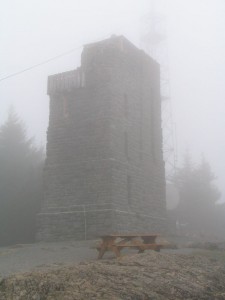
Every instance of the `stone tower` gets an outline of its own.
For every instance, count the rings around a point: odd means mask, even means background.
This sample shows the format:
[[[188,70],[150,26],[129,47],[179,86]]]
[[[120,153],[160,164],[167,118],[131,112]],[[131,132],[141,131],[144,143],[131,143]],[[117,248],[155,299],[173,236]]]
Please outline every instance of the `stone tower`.
[[[47,134],[47,155],[44,173],[45,195],[42,211],[38,215],[38,240],[55,240],[72,238],[77,239],[89,239],[103,234],[115,232],[160,232],[164,230],[166,222],[165,188],[164,165],[162,151],[162,139],[161,118],[159,65],[146,54],[137,48],[124,37],[112,37],[106,40],[85,46],[82,54],[81,67],[75,70],[48,77],[48,93],[50,97],[50,113],[49,126]]]

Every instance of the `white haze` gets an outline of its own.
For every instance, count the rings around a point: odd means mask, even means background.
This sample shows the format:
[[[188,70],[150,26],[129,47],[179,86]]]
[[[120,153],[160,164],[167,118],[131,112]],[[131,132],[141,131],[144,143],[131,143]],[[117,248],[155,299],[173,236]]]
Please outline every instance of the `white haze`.
[[[75,52],[32,70],[0,82],[0,124],[5,120],[9,106],[13,105],[20,116],[26,122],[29,134],[34,135],[39,143],[46,144],[46,130],[48,122],[48,98],[46,94],[47,75],[74,69],[80,64],[81,46],[86,43],[103,39],[113,34],[122,34],[139,47],[141,17],[147,13],[151,7],[150,1],[144,0],[48,0],[9,0],[1,1],[0,22],[0,77],[2,78],[12,73],[19,71],[74,48],[79,47]],[[177,127],[178,157],[180,162],[187,146],[197,162],[200,157],[203,152],[218,178],[217,183],[224,195],[225,167],[224,157],[225,149],[224,128],[225,96],[225,0],[169,0],[167,1],[156,1],[158,9],[167,14],[168,41],[170,64],[170,79],[174,121]],[[225,201],[223,195],[221,201]]]

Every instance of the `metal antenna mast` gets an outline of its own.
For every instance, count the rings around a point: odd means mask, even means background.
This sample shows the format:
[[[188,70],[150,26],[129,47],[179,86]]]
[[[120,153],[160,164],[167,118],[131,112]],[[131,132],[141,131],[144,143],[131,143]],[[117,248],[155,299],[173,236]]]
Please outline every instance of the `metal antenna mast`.
[[[172,110],[172,106],[170,94],[169,66],[168,47],[167,43],[166,24],[166,19],[165,15],[161,14],[155,10],[155,1],[151,1],[151,9],[149,13],[143,17],[142,23],[141,42],[141,47],[154,59],[160,64],[160,72],[161,96],[161,100],[163,139],[163,150],[166,172],[166,180],[170,181],[175,171],[177,157],[176,144],[176,131],[175,125],[173,121]]]

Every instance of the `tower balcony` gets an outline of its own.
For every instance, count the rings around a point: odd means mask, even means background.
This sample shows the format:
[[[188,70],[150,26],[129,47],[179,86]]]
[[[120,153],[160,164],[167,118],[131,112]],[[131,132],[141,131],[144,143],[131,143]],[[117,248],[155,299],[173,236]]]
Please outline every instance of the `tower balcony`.
[[[47,93],[48,95],[62,93],[66,92],[70,92],[76,88],[80,88],[85,86],[85,81],[84,72],[82,72],[81,68],[78,68],[78,69],[61,73],[49,76],[48,79]]]

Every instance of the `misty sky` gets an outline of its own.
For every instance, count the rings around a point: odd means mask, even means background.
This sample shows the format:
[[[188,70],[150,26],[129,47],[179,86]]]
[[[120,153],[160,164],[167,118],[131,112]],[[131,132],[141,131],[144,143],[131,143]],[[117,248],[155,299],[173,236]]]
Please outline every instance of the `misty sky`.
[[[151,8],[150,1],[144,0],[19,0],[1,0],[0,23],[0,78],[21,70],[77,47],[73,53],[15,77],[0,82],[0,124],[5,120],[9,106],[13,105],[18,113],[27,125],[29,135],[35,136],[38,143],[45,144],[48,119],[48,97],[46,93],[47,75],[74,69],[80,65],[80,56],[83,44],[103,39],[109,37],[113,34],[124,35],[136,45],[140,47],[140,37],[141,19]],[[167,15],[168,46],[169,52],[171,93],[174,121],[177,127],[178,157],[180,163],[187,147],[197,162],[203,152],[218,178],[217,183],[223,194],[223,201],[225,201],[225,161],[224,157],[225,149],[224,127],[225,97],[225,0],[171,0],[163,1],[157,0],[157,9]]]

